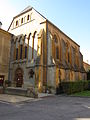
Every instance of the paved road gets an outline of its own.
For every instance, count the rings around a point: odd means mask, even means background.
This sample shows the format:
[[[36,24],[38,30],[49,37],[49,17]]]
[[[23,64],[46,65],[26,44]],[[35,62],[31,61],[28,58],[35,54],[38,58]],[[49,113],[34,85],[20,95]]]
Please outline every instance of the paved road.
[[[28,102],[14,103],[8,103],[0,102],[0,120],[87,120],[87,119],[79,119],[82,118],[88,118],[90,120],[90,98],[71,97],[60,96],[57,96],[53,97],[49,97],[40,99],[42,100]]]

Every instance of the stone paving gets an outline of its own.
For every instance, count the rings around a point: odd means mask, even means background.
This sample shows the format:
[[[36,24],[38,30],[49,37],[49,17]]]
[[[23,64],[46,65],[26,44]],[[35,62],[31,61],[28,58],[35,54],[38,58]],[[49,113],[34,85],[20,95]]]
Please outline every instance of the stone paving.
[[[22,96],[12,95],[4,94],[0,94],[0,101],[14,103],[22,102],[29,101],[35,101],[37,99],[35,98],[26,97]],[[52,96],[52,94],[39,93],[38,96],[37,100],[38,99],[39,100],[40,98],[49,97],[47,96]]]
[[[0,94],[0,101],[9,102],[14,103],[26,101],[31,100],[35,99],[33,98],[26,97],[13,95],[4,94]]]

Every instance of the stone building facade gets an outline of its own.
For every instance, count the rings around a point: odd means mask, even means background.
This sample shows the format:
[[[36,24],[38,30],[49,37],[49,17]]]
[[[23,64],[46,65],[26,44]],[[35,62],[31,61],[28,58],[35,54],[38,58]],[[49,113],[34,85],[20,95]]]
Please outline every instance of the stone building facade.
[[[40,91],[44,91],[46,86],[54,90],[55,90],[58,85],[61,81],[66,81],[85,80],[86,78],[86,73],[83,67],[83,56],[80,51],[80,46],[70,38],[58,28],[43,16],[32,7],[27,7],[27,8],[23,10],[20,14],[14,17],[8,30],[8,31],[12,33],[13,35],[11,42],[10,69],[10,80],[12,81],[12,85],[16,87],[31,87],[29,86],[38,87],[39,92]]]
[[[90,69],[90,64],[89,64],[85,62],[83,62],[83,65],[86,72],[88,72]]]
[[[85,62],[83,62],[83,65],[85,70],[87,74],[87,80],[90,80],[90,64],[89,64]]]
[[[5,80],[8,80],[9,75],[8,77],[9,65],[10,51],[10,46],[11,34],[4,30],[0,28],[0,83],[1,87],[2,85]]]

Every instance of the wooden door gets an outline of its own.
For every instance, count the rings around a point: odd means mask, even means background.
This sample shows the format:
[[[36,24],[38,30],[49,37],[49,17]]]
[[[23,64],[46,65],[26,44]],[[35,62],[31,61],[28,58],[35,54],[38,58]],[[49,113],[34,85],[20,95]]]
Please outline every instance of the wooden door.
[[[23,81],[23,73],[21,69],[17,69],[16,74],[16,87],[22,87]]]

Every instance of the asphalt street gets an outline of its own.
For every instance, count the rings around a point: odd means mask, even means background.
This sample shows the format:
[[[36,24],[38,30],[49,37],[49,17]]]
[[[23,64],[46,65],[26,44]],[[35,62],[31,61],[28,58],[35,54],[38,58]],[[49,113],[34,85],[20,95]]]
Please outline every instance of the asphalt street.
[[[48,97],[37,100],[25,102],[15,103],[11,103],[0,101],[0,120],[90,120],[90,98],[71,97],[63,96],[50,96],[52,97]]]

